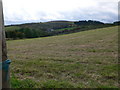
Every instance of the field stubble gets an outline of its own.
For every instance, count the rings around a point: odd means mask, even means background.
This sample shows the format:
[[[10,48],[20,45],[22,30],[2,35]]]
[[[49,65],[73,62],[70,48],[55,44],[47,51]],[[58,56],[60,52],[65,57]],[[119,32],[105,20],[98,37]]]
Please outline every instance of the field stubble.
[[[31,88],[34,87],[41,88],[39,87],[54,88],[64,88],[68,87],[69,88],[73,87],[76,88],[76,87],[81,88],[100,88],[114,87],[112,88],[118,87],[118,34],[118,27],[112,27],[108,28],[101,29],[86,31],[72,34],[56,36],[40,38],[32,39],[15,40],[11,41],[7,41],[9,58],[12,59],[11,70],[11,83],[12,87],[17,88],[21,87],[23,88],[27,87]]]

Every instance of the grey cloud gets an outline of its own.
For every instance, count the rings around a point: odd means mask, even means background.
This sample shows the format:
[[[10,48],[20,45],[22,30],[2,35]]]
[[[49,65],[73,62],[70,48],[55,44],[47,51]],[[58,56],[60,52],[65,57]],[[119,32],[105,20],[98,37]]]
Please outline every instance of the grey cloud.
[[[73,10],[64,11],[64,10],[52,12],[46,11],[38,11],[34,13],[28,13],[28,12],[24,10],[19,11],[17,11],[21,13],[18,14],[17,12],[13,14],[10,16],[6,14],[5,15],[5,24],[18,24],[22,23],[37,22],[44,22],[52,20],[67,20],[72,21],[85,20],[89,20],[89,19],[101,21],[105,22],[105,23],[117,21],[118,19],[117,7],[117,3],[115,2],[101,2],[97,3],[97,6],[96,6],[85,8],[79,8],[79,7]]]

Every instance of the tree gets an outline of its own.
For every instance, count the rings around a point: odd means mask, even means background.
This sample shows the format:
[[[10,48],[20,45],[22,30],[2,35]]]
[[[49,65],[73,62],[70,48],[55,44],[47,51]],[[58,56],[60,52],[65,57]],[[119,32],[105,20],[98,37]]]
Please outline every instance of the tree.
[[[27,28],[24,28],[24,33],[26,38],[32,38],[33,34],[31,29]]]

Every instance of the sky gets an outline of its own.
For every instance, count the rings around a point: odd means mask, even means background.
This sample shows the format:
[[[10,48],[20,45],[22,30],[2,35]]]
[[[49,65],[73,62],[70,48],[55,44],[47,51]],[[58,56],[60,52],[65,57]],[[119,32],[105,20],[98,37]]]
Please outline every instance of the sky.
[[[5,25],[18,24],[24,23],[39,22],[43,22],[57,20],[78,21],[81,20],[94,20],[101,21],[105,23],[110,23],[116,21],[118,21],[118,1],[120,0],[3,0],[3,7],[4,19]]]

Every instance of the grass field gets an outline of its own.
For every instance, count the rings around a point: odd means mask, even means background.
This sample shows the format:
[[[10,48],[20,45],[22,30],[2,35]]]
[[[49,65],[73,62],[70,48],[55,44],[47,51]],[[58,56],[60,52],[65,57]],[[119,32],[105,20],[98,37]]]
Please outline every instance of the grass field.
[[[13,26],[9,27],[5,27],[5,28],[6,31],[17,30],[21,28],[18,26]]]
[[[118,34],[118,29],[117,25],[116,27],[112,27],[99,29],[95,30],[85,31],[77,33],[64,35],[48,37],[29,39],[17,40],[7,41],[8,49],[8,53],[9,59],[13,60],[12,61],[11,66],[11,86],[14,88],[67,88],[117,88],[118,86]]]

